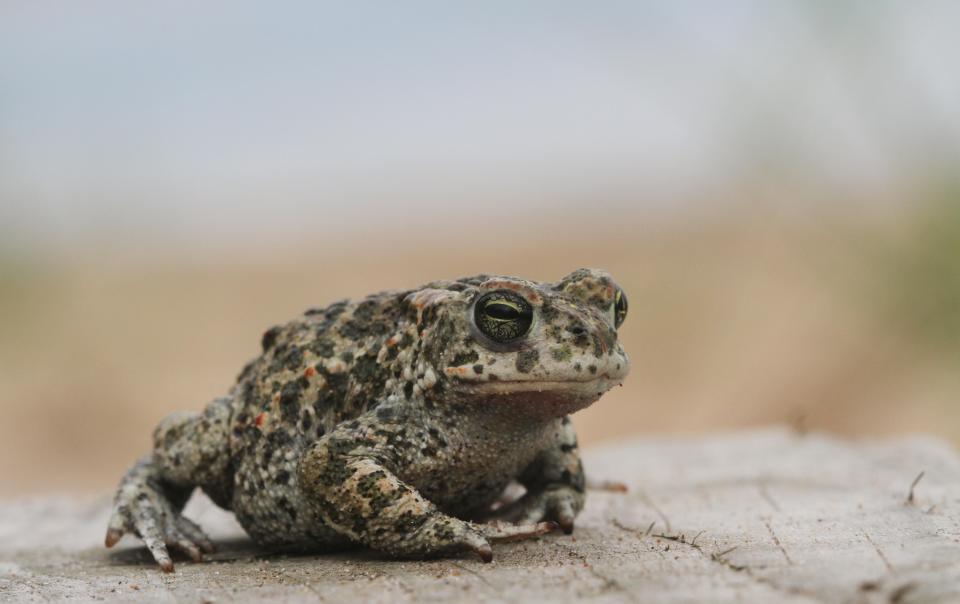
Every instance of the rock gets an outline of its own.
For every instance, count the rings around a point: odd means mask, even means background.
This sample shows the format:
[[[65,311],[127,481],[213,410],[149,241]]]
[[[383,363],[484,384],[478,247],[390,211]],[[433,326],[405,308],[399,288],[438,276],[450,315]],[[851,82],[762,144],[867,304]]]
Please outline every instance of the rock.
[[[261,550],[251,543],[230,516],[199,495],[188,506],[187,515],[200,522],[219,543],[220,552],[201,565],[180,561],[174,574],[161,574],[142,547],[129,536],[113,551],[102,548],[110,496],[41,498],[0,502],[0,601],[81,599],[209,602],[278,600],[283,601],[459,602],[472,601],[533,602],[549,601],[660,602],[899,602],[960,601],[960,459],[948,444],[929,438],[852,442],[818,434],[798,435],[782,428],[700,437],[645,438],[586,451],[585,464],[593,482],[622,481],[629,492],[592,491],[574,536],[552,535],[530,542],[499,545],[492,565],[470,557],[427,561],[396,561],[365,551],[299,556]]]

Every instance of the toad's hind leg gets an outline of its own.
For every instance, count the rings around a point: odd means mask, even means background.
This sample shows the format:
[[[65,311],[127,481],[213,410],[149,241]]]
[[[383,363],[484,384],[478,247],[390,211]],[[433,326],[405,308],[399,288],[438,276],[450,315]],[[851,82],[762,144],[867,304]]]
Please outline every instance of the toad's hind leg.
[[[174,568],[167,548],[173,548],[199,561],[204,553],[213,552],[213,544],[196,524],[180,514],[195,487],[200,486],[218,503],[229,501],[230,484],[227,479],[229,459],[227,440],[231,405],[231,398],[220,398],[210,403],[203,413],[177,413],[164,418],[154,432],[154,453],[139,460],[126,474],[119,485],[105,540],[106,547],[111,547],[127,532],[135,534],[144,541],[154,558],[164,571],[169,572]]]

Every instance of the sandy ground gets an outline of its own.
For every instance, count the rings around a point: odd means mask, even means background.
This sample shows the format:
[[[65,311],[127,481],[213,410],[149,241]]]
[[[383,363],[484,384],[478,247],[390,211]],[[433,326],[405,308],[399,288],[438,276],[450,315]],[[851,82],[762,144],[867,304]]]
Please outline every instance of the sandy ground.
[[[788,429],[767,429],[697,438],[640,439],[588,450],[584,461],[593,480],[616,479],[627,481],[628,494],[593,490],[574,536],[550,535],[535,541],[499,545],[492,565],[469,557],[418,562],[390,560],[369,551],[293,556],[255,548],[229,515],[197,496],[186,511],[212,533],[221,550],[204,563],[180,562],[172,575],[158,572],[144,549],[128,536],[114,551],[101,546],[110,495],[20,499],[0,502],[0,601],[100,600],[104,601],[279,602],[701,602],[944,602],[960,600],[960,459],[951,447],[930,437],[855,443],[817,434],[799,435]],[[925,472],[908,503],[911,484],[921,471]]]

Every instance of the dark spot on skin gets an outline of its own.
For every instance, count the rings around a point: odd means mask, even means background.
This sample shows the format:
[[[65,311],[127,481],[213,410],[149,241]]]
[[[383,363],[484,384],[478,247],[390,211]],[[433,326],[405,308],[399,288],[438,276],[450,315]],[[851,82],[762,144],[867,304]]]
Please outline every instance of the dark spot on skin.
[[[296,510],[286,497],[280,497],[277,502],[278,507],[282,510],[289,516],[291,520],[295,521],[297,516]]]
[[[286,423],[294,424],[299,416],[299,404],[301,387],[298,381],[291,381],[284,385],[280,397],[280,408],[282,420]]]
[[[477,352],[472,350],[468,352],[460,352],[455,355],[452,362],[452,366],[460,366],[473,363],[479,360],[479,356]]]
[[[578,361],[576,364],[575,362],[573,366],[575,370],[575,371],[579,372],[582,371],[582,366]]]
[[[478,375],[483,373],[484,366],[481,364],[475,364],[474,366],[473,364],[473,369],[474,373]]]
[[[339,327],[340,334],[351,340],[360,340],[377,331],[387,327],[381,322],[374,321],[374,313],[379,303],[377,299],[373,298],[368,298],[357,305],[351,318]]]
[[[516,368],[519,373],[529,373],[537,363],[539,359],[539,352],[535,349],[521,351],[517,354],[516,363]]]
[[[275,479],[276,484],[287,484],[290,482],[291,474],[286,470],[282,469],[277,472]]]
[[[431,325],[434,321],[436,310],[435,306],[428,306],[422,309],[421,313],[419,314],[417,323],[418,329],[422,329],[426,326]]]
[[[336,322],[338,318],[344,311],[348,303],[345,299],[328,306],[326,309],[318,309],[314,312],[305,313],[310,317],[323,313],[323,318],[314,325],[315,334],[314,339],[319,339],[324,337],[325,335]]]
[[[377,362],[376,357],[367,355],[358,358],[350,373],[355,383],[378,393],[382,390],[389,374],[388,369]]]
[[[376,414],[379,419],[385,421],[391,420],[395,414],[395,410],[391,407],[383,406],[379,406],[376,410]]]
[[[495,374],[490,373],[489,375],[488,373],[488,380],[491,381],[498,381],[499,379],[499,377]]]
[[[566,326],[566,331],[574,336],[573,344],[580,348],[587,348],[591,343],[590,339],[588,335],[588,331],[581,323],[574,323]]]
[[[318,417],[322,417],[328,410],[340,408],[345,403],[347,391],[347,384],[348,378],[347,374],[341,373],[331,374],[326,371],[322,364],[318,364],[317,371],[324,375],[325,381],[325,385],[319,392],[318,397],[314,405],[315,412]]]
[[[602,358],[604,348],[600,338],[595,335],[592,337],[594,352],[594,356],[598,358]]]
[[[588,303],[593,305],[602,310],[606,310],[610,304],[610,300],[602,294],[596,293],[589,298]]]
[[[346,338],[354,341],[362,339],[368,335],[367,324],[353,320],[348,321],[339,328],[341,335]]]
[[[447,447],[447,442],[440,434],[439,430],[435,427],[431,427],[428,431],[430,436],[435,440],[436,440],[440,447],[443,448]]]
[[[552,303],[548,300],[544,300],[541,306],[540,313],[543,320],[547,323],[552,323],[557,317],[559,313]]]
[[[356,306],[350,319],[339,327],[340,333],[349,339],[356,340],[377,336],[384,336],[395,330],[399,319],[403,316],[406,305],[400,296],[385,297],[376,295],[368,298]]]
[[[375,310],[379,304],[378,300],[375,298],[369,298],[358,304],[354,312],[354,318],[364,321],[369,321],[373,316]]]
[[[562,362],[567,361],[572,357],[572,352],[569,346],[563,345],[564,346],[555,347],[551,348],[551,355],[554,360],[558,362]]]
[[[281,330],[281,326],[274,326],[266,331],[262,336],[261,343],[263,351],[266,352],[273,347]]]
[[[285,430],[279,429],[269,434],[267,438],[269,444],[274,448],[282,448],[292,442],[292,437]]]
[[[597,368],[596,366],[591,364],[591,365],[588,366],[588,370],[589,370],[591,374],[595,375],[597,372]]]
[[[357,491],[362,495],[368,497],[372,497],[378,492],[377,483],[379,480],[386,477],[385,471],[381,470],[375,470],[363,476],[357,481]]]
[[[353,353],[349,351],[344,351],[340,356],[340,357],[345,363],[349,364],[353,362],[354,358],[354,357]]]
[[[328,338],[317,338],[310,346],[311,350],[318,356],[322,358],[328,358],[333,355],[335,348],[334,342]],[[320,366],[316,367],[319,371]]]
[[[284,367],[291,370],[298,370],[301,366],[303,359],[303,352],[295,345],[289,348],[284,355],[283,362]]]

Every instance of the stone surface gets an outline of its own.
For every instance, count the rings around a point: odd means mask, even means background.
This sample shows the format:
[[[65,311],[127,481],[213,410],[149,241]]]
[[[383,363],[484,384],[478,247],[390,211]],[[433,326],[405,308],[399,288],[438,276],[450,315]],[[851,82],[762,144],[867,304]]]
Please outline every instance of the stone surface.
[[[552,535],[533,542],[499,545],[494,563],[486,565],[471,557],[420,562],[390,560],[364,550],[317,556],[294,556],[257,549],[230,517],[199,496],[189,503],[187,514],[201,523],[220,544],[220,552],[201,565],[180,561],[174,574],[161,574],[138,543],[128,536],[112,551],[101,546],[110,501],[108,495],[94,498],[61,497],[0,502],[0,601],[109,600],[214,602],[275,600],[280,601],[462,602],[466,601],[731,602],[960,602],[960,457],[946,443],[923,437],[883,441],[850,442],[818,434],[798,435],[784,428],[699,437],[647,438],[585,451],[586,468],[593,481],[618,480],[630,486],[627,494],[593,490],[574,536]],[[911,483],[924,471],[909,503]]]

